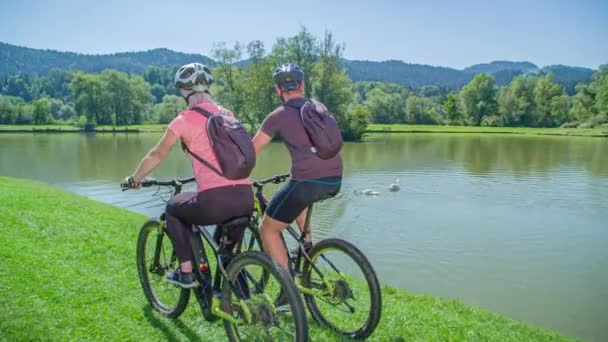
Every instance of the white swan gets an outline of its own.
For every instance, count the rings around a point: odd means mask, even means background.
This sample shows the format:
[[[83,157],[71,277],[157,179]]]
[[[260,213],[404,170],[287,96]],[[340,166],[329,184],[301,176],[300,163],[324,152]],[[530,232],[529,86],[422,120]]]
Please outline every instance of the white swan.
[[[394,192],[399,191],[400,189],[399,183],[399,179],[397,178],[395,183],[389,185],[389,191]]]

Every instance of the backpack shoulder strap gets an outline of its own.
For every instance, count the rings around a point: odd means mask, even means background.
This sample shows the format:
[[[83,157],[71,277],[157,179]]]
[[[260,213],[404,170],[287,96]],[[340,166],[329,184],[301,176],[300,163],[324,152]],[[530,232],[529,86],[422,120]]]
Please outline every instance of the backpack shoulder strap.
[[[206,160],[190,150],[186,145],[187,144],[182,144],[183,148],[187,152],[193,157],[200,162],[209,169],[218,175],[222,177],[224,176],[219,170]]]
[[[199,107],[194,107],[190,110],[192,110],[199,113],[200,114],[208,118],[209,118],[214,115],[208,111]]]
[[[305,102],[304,100],[300,106],[297,106],[299,105],[285,103],[284,105],[299,110],[308,102],[312,100],[308,98],[304,98]]]

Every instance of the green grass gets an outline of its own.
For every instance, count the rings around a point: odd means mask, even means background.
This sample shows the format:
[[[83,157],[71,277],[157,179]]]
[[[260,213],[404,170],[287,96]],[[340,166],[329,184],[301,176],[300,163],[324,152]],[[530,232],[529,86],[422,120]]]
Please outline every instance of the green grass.
[[[169,124],[142,124],[140,125],[136,125],[120,126],[114,127],[110,125],[105,125],[97,126],[96,129],[98,131],[111,131],[114,129],[117,131],[128,129],[132,129],[137,130],[141,132],[164,132],[168,125]]]
[[[151,310],[144,297],[138,281],[135,260],[135,247],[138,231],[145,218],[141,215],[96,202],[43,183],[0,177],[0,228],[3,236],[0,251],[0,340],[192,340],[217,341],[226,339],[222,323],[211,324],[204,321],[193,298],[185,313],[177,320],[166,319]],[[523,323],[453,300],[413,294],[390,287],[383,287],[383,315],[379,326],[371,339],[379,341],[560,341],[568,339],[558,334]],[[311,322],[311,337],[312,341],[339,340],[336,335],[320,328]]]
[[[469,126],[453,126],[431,125],[418,125],[396,124],[383,125],[381,124],[373,124],[368,126],[367,133],[381,132],[404,133],[491,133],[514,134],[549,135],[580,136],[589,136],[608,137],[608,127],[592,128],[585,129],[583,128],[542,128],[520,127],[491,127]]]
[[[482,133],[491,134],[495,133],[506,134],[552,135],[571,136],[608,137],[608,127],[592,128],[542,128],[520,127],[495,127],[461,126],[425,125],[391,124],[384,125],[380,124],[372,124],[368,126],[367,133]],[[37,131],[41,132],[48,131],[81,131],[77,126],[62,124],[64,125],[0,125],[0,132],[23,131]],[[118,132],[126,130],[136,130],[140,132],[164,132],[168,124],[142,124],[138,125],[121,126],[101,125],[95,128],[97,132]]]
[[[0,125],[0,131],[23,131],[44,130],[52,130],[71,131],[78,130],[78,127],[71,125],[62,124],[60,125]]]
[[[0,125],[0,132],[23,131],[38,131],[42,132],[47,131],[59,131],[76,132],[81,130],[81,128],[71,125],[62,124],[58,125]],[[116,131],[118,132],[126,130],[136,130],[140,132],[163,132],[166,128],[168,124],[142,124],[140,125],[119,126],[105,125],[96,126],[95,129],[98,132],[112,132]]]

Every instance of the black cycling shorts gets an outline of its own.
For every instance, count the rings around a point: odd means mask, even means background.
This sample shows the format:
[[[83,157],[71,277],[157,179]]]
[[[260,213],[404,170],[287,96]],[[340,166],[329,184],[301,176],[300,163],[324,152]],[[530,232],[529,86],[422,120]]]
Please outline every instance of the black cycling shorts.
[[[321,200],[335,196],[339,192],[341,187],[342,177],[330,177],[326,178],[301,180],[291,180],[280,189],[273,197],[266,210],[266,214],[276,220],[286,223],[292,223],[299,215],[299,214],[311,204]]]

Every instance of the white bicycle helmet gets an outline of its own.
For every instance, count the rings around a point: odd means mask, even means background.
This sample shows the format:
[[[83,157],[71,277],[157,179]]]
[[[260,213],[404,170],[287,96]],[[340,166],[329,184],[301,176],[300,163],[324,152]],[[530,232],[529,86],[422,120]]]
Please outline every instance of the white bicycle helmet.
[[[209,68],[203,64],[197,63],[190,63],[180,67],[175,74],[174,83],[177,88],[182,89],[191,90],[195,92],[209,92],[210,87],[213,82],[213,77]]]

